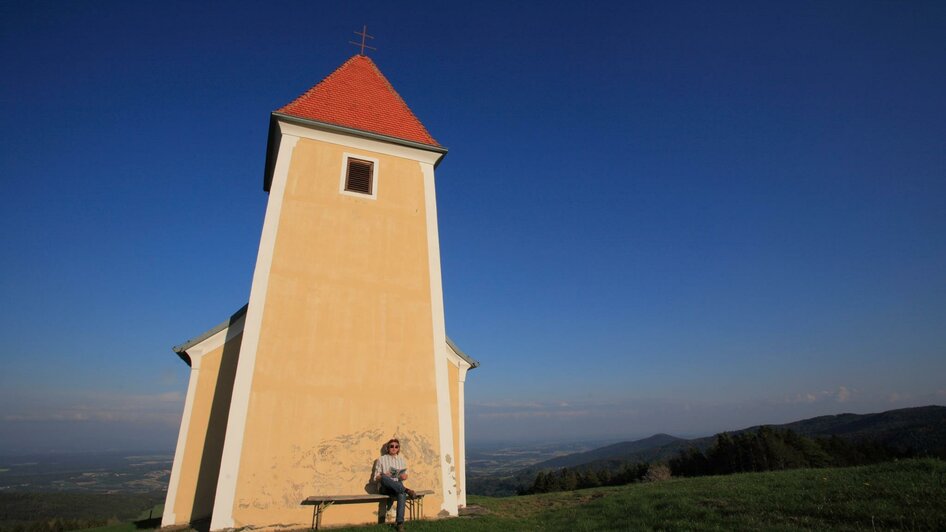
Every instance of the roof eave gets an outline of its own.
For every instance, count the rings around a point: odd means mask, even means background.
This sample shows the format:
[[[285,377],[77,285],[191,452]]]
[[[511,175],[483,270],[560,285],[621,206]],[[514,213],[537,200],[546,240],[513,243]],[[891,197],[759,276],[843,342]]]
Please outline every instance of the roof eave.
[[[200,335],[180,345],[172,347],[173,351],[191,367],[191,360],[190,355],[186,351],[191,348],[230,326],[246,313],[249,304],[246,304],[225,321]]]
[[[264,191],[268,192],[270,189],[281,137],[278,126],[279,121],[302,126],[325,130],[333,132],[390,143],[441,154],[434,163],[434,169],[438,166],[448,151],[446,147],[431,145],[372,132],[309,119],[302,118],[277,112],[271,113],[268,137],[266,163],[264,177]]]
[[[479,367],[480,362],[474,359],[465,353],[447,336],[446,339],[447,344],[451,347],[456,354],[470,365],[469,369],[473,369]]]

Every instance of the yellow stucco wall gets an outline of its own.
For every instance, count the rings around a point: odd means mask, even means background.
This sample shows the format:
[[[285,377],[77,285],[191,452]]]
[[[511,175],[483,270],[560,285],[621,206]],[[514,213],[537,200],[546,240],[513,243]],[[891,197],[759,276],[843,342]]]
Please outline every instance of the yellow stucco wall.
[[[312,510],[299,504],[309,494],[365,494],[381,445],[392,436],[400,437],[410,471],[409,487],[437,491],[425,504],[428,514],[435,513],[442,503],[439,437],[427,234],[423,174],[415,161],[302,138],[295,147],[289,169],[262,318],[233,509],[234,525],[309,524]],[[377,199],[354,197],[338,193],[344,152],[378,159]],[[324,525],[376,521],[378,508],[370,505],[333,506],[323,517]]]
[[[175,524],[185,524],[195,520],[209,517],[212,511],[217,480],[238,355],[243,333],[235,336],[219,347],[202,355],[196,375],[198,379],[191,412],[181,469],[180,478],[174,503]]]

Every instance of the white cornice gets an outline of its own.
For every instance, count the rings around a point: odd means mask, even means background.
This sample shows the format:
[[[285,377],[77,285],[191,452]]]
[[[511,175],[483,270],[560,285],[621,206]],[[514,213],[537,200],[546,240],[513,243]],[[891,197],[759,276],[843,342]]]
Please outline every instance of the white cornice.
[[[344,134],[317,127],[317,123],[311,123],[304,126],[288,122],[277,117],[277,124],[281,134],[301,138],[326,142],[348,147],[412,160],[433,165],[443,157],[443,153],[434,152],[367,138]]]

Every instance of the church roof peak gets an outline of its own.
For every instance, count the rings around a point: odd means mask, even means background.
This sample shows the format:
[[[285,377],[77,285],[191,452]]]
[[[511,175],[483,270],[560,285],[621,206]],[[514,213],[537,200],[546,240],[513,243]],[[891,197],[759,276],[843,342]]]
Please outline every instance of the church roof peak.
[[[277,110],[279,114],[325,123],[437,147],[442,147],[429,133],[371,59],[363,55],[354,55],[324,79],[290,103]]]

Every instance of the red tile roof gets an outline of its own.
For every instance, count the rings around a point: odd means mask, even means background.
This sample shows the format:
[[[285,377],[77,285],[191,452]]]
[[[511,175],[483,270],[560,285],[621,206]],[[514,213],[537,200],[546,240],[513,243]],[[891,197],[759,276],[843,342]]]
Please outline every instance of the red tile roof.
[[[439,143],[432,137],[368,56],[355,55],[319,83],[292,102],[276,111],[283,114],[388,136],[428,145],[440,147]]]

